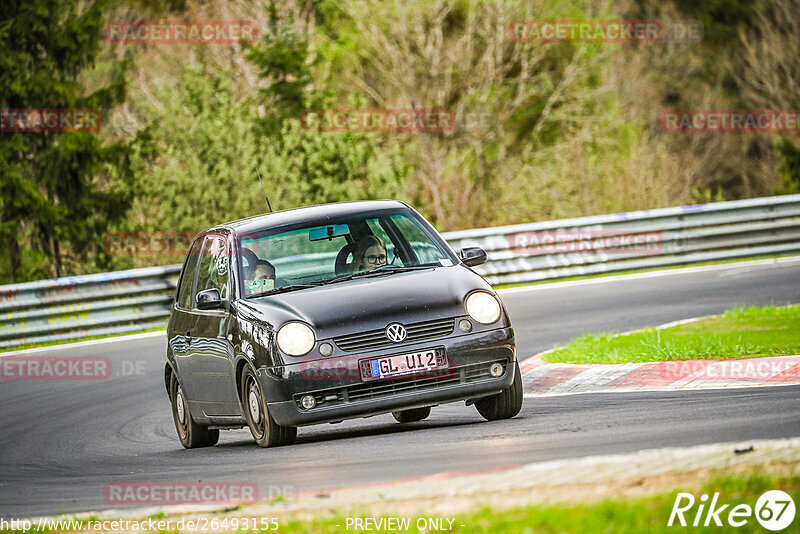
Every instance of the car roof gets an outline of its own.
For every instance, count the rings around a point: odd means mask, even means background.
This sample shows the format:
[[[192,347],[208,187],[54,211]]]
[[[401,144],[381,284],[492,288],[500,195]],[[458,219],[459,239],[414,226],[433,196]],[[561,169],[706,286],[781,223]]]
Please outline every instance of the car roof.
[[[224,228],[239,234],[245,234],[269,228],[277,227],[300,222],[308,222],[316,220],[324,221],[325,219],[356,214],[366,212],[404,208],[408,208],[407,204],[394,200],[376,200],[374,201],[360,201],[335,203],[296,208],[258,215],[215,226],[208,231]]]

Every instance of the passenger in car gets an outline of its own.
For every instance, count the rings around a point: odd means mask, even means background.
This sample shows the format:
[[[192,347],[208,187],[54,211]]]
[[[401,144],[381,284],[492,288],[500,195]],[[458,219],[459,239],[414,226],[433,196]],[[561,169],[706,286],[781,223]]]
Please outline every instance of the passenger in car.
[[[387,254],[386,247],[380,239],[372,235],[364,237],[357,245],[354,253],[353,272],[359,272],[370,271],[387,264]]]
[[[246,286],[250,294],[259,293],[273,289],[275,285],[275,269],[273,265],[266,261],[262,260],[255,267],[253,276],[254,276],[253,280],[246,280]]]

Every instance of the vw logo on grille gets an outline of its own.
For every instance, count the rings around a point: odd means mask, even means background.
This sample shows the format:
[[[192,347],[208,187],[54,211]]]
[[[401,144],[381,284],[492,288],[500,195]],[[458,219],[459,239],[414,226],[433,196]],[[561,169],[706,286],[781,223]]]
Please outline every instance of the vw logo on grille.
[[[407,336],[407,332],[405,328],[402,324],[394,323],[387,326],[385,332],[387,338],[391,341],[397,343],[403,341]]]

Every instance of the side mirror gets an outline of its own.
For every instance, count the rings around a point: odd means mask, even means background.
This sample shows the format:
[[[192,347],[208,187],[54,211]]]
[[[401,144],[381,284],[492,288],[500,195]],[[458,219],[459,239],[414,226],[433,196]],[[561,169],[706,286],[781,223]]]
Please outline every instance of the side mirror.
[[[484,264],[487,260],[487,256],[485,250],[479,247],[467,247],[461,249],[460,253],[463,263],[468,266],[472,267]]]
[[[213,288],[199,292],[196,297],[196,305],[199,310],[210,310],[224,308],[224,304],[220,296],[219,289]]]

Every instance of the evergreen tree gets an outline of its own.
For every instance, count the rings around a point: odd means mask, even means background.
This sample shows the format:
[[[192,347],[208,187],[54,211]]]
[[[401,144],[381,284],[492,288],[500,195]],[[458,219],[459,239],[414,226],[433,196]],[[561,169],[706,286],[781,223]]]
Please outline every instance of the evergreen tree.
[[[13,282],[65,274],[64,259],[79,261],[93,248],[99,248],[102,235],[110,221],[123,217],[129,203],[127,149],[124,144],[102,142],[98,128],[74,128],[69,132],[57,126],[53,131],[13,131],[10,110],[65,109],[96,110],[100,117],[125,99],[124,62],[112,68],[104,85],[87,89],[83,84],[84,75],[92,70],[102,44],[103,14],[111,0],[4,0],[0,21],[0,105],[4,115],[4,131],[0,132],[0,242],[6,254],[0,255],[0,281]],[[102,128],[102,118],[95,124]]]

